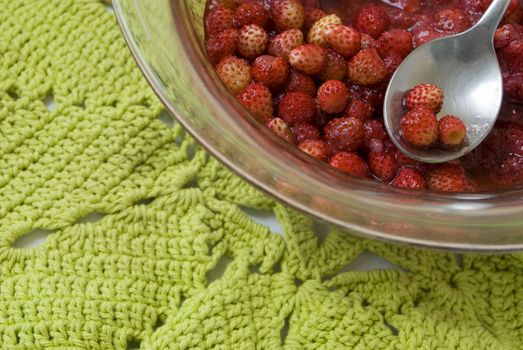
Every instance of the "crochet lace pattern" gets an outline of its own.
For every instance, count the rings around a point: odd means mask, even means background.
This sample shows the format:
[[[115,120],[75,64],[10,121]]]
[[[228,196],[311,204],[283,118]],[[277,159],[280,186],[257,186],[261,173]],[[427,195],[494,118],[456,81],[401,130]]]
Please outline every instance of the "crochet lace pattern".
[[[523,349],[523,255],[467,256],[457,260],[454,254],[388,245],[354,237],[334,229],[327,234],[317,234],[312,220],[291,210],[258,192],[211,158],[176,124],[171,127],[162,122],[162,107],[142,77],[124,43],[114,17],[102,2],[94,0],[0,0],[0,348],[4,350],[49,349],[349,349]],[[357,271],[345,267],[365,252],[374,254],[397,265],[396,269]],[[246,210],[274,212],[285,231],[281,237],[248,217]],[[35,248],[17,248],[16,240],[37,229],[50,231],[45,243]],[[54,99],[54,109],[43,102]]]

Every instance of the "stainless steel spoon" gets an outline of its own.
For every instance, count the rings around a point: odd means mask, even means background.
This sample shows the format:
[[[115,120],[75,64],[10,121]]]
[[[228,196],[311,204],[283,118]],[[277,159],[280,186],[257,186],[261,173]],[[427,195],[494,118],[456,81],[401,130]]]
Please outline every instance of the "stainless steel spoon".
[[[470,152],[482,142],[494,125],[501,107],[503,92],[503,80],[493,43],[493,36],[511,0],[493,0],[490,7],[475,26],[462,33],[434,40],[414,50],[402,63],[392,77],[385,96],[384,109],[384,120],[387,131],[395,145],[405,154],[417,160],[430,163],[438,163],[456,159]],[[464,147],[456,151],[433,148],[425,150],[417,149],[405,142],[400,136],[400,120],[405,113],[402,103],[405,93],[419,83],[432,83],[442,88],[445,94],[445,102],[439,117],[450,114],[459,116],[468,126],[467,141]]]

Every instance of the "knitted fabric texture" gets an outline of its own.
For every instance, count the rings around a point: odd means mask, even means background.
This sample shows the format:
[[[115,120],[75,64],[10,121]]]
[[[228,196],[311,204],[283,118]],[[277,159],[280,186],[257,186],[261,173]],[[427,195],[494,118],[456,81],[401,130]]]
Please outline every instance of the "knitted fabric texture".
[[[162,107],[142,77],[124,43],[114,17],[102,2],[93,0],[0,0],[0,349],[32,349],[400,349],[523,349],[523,260],[521,255],[463,257],[383,244],[354,237],[333,229],[327,234],[317,234],[313,221],[266,197],[230,173],[190,139],[179,125],[166,126]],[[362,253],[376,255],[396,265],[395,269],[355,271],[350,268]],[[246,211],[275,212],[284,233],[280,236],[250,219]],[[45,243],[35,248],[17,248],[17,240],[37,229],[50,232]]]

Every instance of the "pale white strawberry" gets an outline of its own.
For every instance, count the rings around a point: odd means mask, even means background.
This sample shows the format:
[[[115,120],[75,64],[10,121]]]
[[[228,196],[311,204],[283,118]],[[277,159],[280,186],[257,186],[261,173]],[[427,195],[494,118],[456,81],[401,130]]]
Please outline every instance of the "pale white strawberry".
[[[227,56],[220,61],[217,66],[216,69],[218,75],[223,82],[232,93],[236,94],[250,84],[252,80],[251,72],[251,68],[248,62],[235,56]]]
[[[267,122],[267,126],[277,135],[281,137],[285,140],[290,143],[295,143],[295,137],[292,131],[284,120],[279,118],[272,118]]]
[[[278,32],[282,32],[291,29],[299,29],[303,26],[305,19],[305,12],[304,7],[299,0],[273,0],[270,10],[272,19],[275,27]]]
[[[269,37],[266,31],[261,27],[255,24],[251,24],[245,26],[240,29],[240,33],[238,37],[237,50],[243,57],[250,59],[254,58],[264,53],[268,45]]]
[[[271,55],[281,57],[287,59],[290,52],[295,48],[303,44],[304,37],[302,31],[298,29],[290,29],[283,32],[274,37],[270,42],[268,49],[268,53]]]
[[[327,58],[325,51],[322,47],[315,45],[305,44],[298,47],[291,51],[289,55],[289,60],[292,67],[298,70],[307,74],[317,74],[325,67]]]
[[[334,14],[332,14],[322,18],[316,22],[314,24],[311,28],[308,34],[307,39],[308,44],[314,44],[325,48],[329,46],[324,36],[328,28],[335,25],[339,25],[342,23],[340,17]]]
[[[328,44],[338,52],[345,57],[350,57],[356,54],[360,50],[361,46],[361,34],[353,28],[348,26],[336,25],[338,26],[329,26],[326,30],[324,36]]]

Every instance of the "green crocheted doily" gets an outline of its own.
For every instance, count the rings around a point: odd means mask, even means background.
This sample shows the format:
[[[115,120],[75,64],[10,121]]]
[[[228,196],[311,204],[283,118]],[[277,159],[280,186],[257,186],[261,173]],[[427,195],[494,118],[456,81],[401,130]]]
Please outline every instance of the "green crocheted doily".
[[[0,0],[0,349],[33,349],[381,349],[523,349],[523,256],[464,256],[461,262],[453,255],[387,245],[354,237],[335,230],[320,238],[315,232],[313,222],[268,198],[234,176],[187,137],[178,125],[170,128],[160,121],[162,108],[132,60],[113,16],[99,0]],[[370,252],[397,265],[397,269],[356,272],[343,268],[364,252]],[[244,208],[275,212],[284,230],[283,238],[251,220]],[[51,231],[44,245],[34,248],[16,248],[15,240],[37,229]],[[222,276],[211,281],[207,278],[228,262]],[[54,110],[43,102],[54,98]]]

